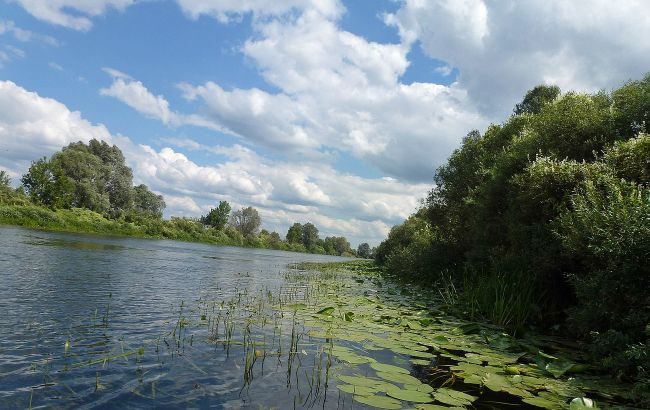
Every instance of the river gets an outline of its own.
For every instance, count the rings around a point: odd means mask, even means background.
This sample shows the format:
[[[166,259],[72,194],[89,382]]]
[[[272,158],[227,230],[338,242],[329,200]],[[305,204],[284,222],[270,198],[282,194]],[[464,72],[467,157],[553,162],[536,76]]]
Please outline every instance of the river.
[[[182,303],[186,312],[195,308],[198,299],[223,300],[237,293],[276,288],[282,284],[281,272],[291,263],[303,261],[336,261],[344,258],[259,249],[253,249],[180,242],[46,232],[5,226],[0,228],[0,408],[21,408],[42,406],[73,407],[140,407],[151,403],[151,387],[145,396],[132,392],[139,386],[155,384],[159,405],[188,405],[237,408],[249,401],[241,393],[241,372],[237,367],[241,357],[235,352],[229,356],[214,352],[214,346],[194,344],[181,358],[155,354],[151,344],[177,319]],[[73,367],[87,359],[115,356],[137,350],[144,345],[146,350],[143,356],[135,354],[105,363]],[[194,366],[197,359],[208,374],[197,371]]]

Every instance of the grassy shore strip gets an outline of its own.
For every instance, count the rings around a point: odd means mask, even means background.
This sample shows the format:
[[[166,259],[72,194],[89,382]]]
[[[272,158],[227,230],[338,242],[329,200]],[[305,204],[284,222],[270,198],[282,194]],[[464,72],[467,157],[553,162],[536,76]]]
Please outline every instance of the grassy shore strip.
[[[125,221],[108,219],[100,214],[87,209],[80,208],[62,209],[53,210],[49,208],[35,205],[18,205],[0,204],[0,224],[17,226],[58,232],[81,233],[154,239],[163,239],[212,244],[256,248],[266,248],[298,252],[305,251],[301,249],[293,249],[282,242],[280,247],[269,246],[257,238],[231,237],[222,231],[203,227],[197,222],[179,218],[170,220],[150,220],[149,224],[143,225]]]

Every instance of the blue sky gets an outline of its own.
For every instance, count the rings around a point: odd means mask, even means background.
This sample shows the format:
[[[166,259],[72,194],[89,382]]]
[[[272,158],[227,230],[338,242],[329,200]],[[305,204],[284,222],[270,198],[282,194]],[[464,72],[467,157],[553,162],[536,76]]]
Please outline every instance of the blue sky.
[[[50,0],[0,0],[0,166],[18,180],[31,160],[52,153],[73,141],[102,138],[121,147],[137,179],[164,195],[168,204],[167,215],[199,216],[224,198],[237,207],[250,205],[259,209],[266,227],[284,234],[291,222],[314,222],[322,235],[345,235],[355,244],[365,240],[376,245],[393,225],[408,216],[431,185],[433,174],[468,132],[505,119],[526,90],[540,83],[555,83],[565,90],[590,91],[615,87],[627,80],[640,77],[650,66],[649,6],[642,2],[543,1],[490,3],[482,0],[432,1],[242,0]]]

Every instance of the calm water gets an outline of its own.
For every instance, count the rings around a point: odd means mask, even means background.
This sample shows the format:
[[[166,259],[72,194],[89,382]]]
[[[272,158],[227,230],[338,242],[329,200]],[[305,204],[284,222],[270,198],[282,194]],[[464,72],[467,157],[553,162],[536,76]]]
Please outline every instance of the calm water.
[[[301,261],[334,261],[340,258],[266,250],[225,247],[169,241],[146,240],[44,232],[0,226],[0,408],[54,407],[59,408],[157,408],[175,407],[220,408],[293,407],[297,387],[288,385],[282,363],[268,364],[249,389],[242,390],[242,349],[226,351],[206,341],[199,329],[196,333],[197,340],[186,332],[176,346],[176,334],[171,334],[182,316],[206,307],[204,301],[224,300],[238,295],[265,292],[283,286],[283,273],[289,263]],[[319,404],[324,407],[337,407],[336,399],[332,404]]]

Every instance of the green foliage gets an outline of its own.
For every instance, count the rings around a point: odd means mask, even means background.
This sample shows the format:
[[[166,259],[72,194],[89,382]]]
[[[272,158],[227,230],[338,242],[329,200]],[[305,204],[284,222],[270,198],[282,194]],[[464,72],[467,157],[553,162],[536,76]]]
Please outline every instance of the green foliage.
[[[286,241],[291,244],[301,244],[302,242],[302,224],[295,222],[289,229],[286,235]]]
[[[544,106],[545,105],[551,102],[560,95],[560,88],[553,85],[540,85],[527,92],[522,102],[516,105],[514,109],[514,114],[534,114],[539,113]]]
[[[318,229],[311,223],[309,222],[302,225],[302,243],[305,248],[311,251],[318,243],[319,238],[318,233]]]
[[[149,190],[147,186],[143,184],[133,187],[133,211],[157,218],[162,218],[163,211],[166,205],[162,196],[155,194]]]
[[[505,123],[488,127],[484,134],[472,130],[435,176],[436,186],[429,192],[422,209],[402,224],[393,228],[388,237],[377,249],[375,259],[390,272],[407,277],[437,281],[449,277],[443,296],[454,303],[461,303],[467,313],[513,328],[532,323],[556,328],[567,318],[567,328],[575,336],[592,341],[592,352],[627,374],[641,374],[639,360],[626,358],[624,351],[645,351],[637,346],[646,342],[643,330],[650,321],[648,292],[650,273],[650,192],[650,74],[642,80],[630,82],[610,93],[600,92],[594,94],[560,93],[557,87],[541,86],[529,91]]]
[[[49,162],[45,157],[36,161],[33,161],[27,173],[22,177],[21,181],[32,201],[38,203],[54,208],[61,208],[70,207],[73,201],[73,195],[74,189],[73,182],[65,175],[63,170],[59,164]]]
[[[231,216],[229,222],[230,226],[237,230],[243,237],[248,237],[255,236],[258,232],[261,223],[261,219],[257,210],[251,207],[246,207],[234,212]]]
[[[225,226],[229,219],[231,208],[227,201],[220,201],[219,206],[210,210],[208,214],[202,217],[201,220],[204,224],[208,225],[218,230],[222,230]]]
[[[371,249],[368,243],[362,243],[358,245],[357,252],[357,256],[360,258],[364,258],[364,259],[373,257],[372,256]]]
[[[573,328],[586,337],[593,332],[600,333],[611,331],[618,332],[632,342],[643,341],[645,334],[645,326],[650,323],[650,307],[648,303],[648,290],[650,286],[650,188],[612,178],[604,177],[594,181],[587,181],[572,198],[572,210],[563,213],[557,222],[557,230],[567,251],[576,261],[576,269],[568,273],[579,303],[570,309],[569,319]]]

